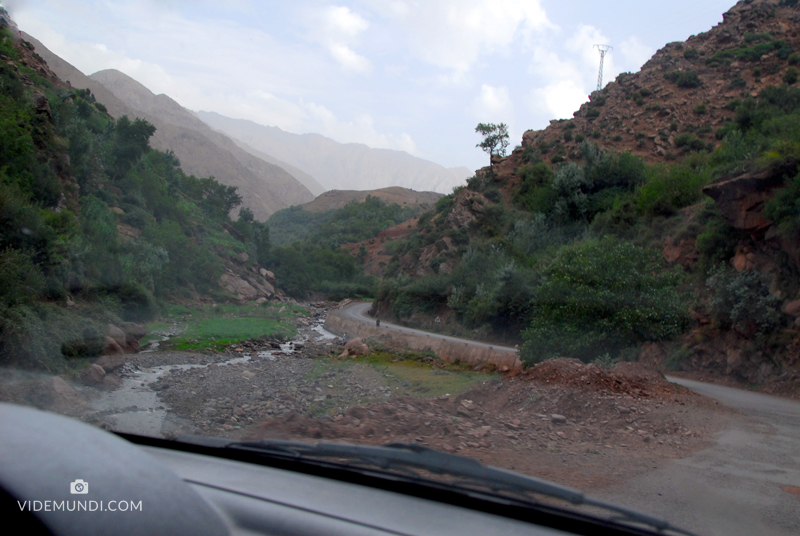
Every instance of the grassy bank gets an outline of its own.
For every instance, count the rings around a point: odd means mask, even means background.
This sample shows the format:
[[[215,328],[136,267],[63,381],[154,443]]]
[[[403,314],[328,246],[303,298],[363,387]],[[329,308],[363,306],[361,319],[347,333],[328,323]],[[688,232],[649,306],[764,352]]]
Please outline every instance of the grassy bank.
[[[180,334],[163,343],[162,347],[183,350],[216,348],[261,337],[281,339],[289,339],[298,334],[293,321],[299,316],[309,316],[307,310],[301,306],[265,303],[261,305],[233,305],[223,304],[190,306],[176,305],[169,306],[164,318],[147,326],[150,340],[157,339],[152,333],[161,333],[171,328],[172,322],[178,322],[181,330]]]

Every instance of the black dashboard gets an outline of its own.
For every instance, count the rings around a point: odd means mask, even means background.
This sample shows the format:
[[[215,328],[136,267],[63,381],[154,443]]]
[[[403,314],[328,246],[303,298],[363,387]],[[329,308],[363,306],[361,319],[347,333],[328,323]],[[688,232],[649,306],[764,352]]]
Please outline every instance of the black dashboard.
[[[618,526],[545,508],[539,511],[452,493],[445,488],[427,488],[392,479],[367,477],[346,471],[291,462],[260,463],[249,454],[229,452],[218,455],[206,447],[148,438],[122,437],[65,417],[15,405],[0,404],[0,483],[4,517],[29,533],[65,535],[110,534],[189,534],[198,536],[227,534],[308,535],[466,535],[653,534],[639,529],[621,530]]]

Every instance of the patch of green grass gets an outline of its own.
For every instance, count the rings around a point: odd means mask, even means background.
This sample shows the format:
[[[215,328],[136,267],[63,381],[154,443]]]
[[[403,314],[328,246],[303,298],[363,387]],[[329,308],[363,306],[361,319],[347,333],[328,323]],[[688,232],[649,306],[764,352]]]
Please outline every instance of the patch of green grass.
[[[208,348],[241,342],[263,336],[269,337],[290,338],[297,333],[293,325],[293,319],[298,316],[309,316],[310,312],[302,306],[290,304],[269,304],[260,305],[237,305],[225,304],[193,306],[171,305],[167,306],[167,317],[180,320],[187,325],[186,329],[180,336],[170,340],[170,346],[179,349],[193,349]],[[148,331],[158,331],[158,324],[148,325]],[[163,324],[162,330],[168,329],[169,325]]]
[[[230,344],[257,338],[261,336],[272,337],[291,337],[297,332],[290,323],[262,318],[208,318],[190,323],[186,331],[179,337],[172,340],[174,347],[178,349],[198,349]]]
[[[479,386],[485,381],[494,379],[497,375],[477,372],[457,370],[457,367],[437,366],[416,360],[398,359],[398,355],[391,352],[373,352],[365,359],[387,379],[387,383],[393,390],[393,394],[422,397],[434,397],[449,394],[454,397]]]
[[[171,324],[161,321],[157,321],[145,325],[145,327],[147,334],[139,341],[141,346],[143,347],[153,341],[161,341],[161,333],[166,332],[171,328]]]

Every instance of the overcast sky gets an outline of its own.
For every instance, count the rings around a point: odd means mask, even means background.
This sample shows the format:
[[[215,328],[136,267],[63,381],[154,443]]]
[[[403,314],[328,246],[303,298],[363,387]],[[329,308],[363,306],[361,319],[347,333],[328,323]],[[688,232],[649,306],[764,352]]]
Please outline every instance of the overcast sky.
[[[635,71],[663,45],[712,28],[735,0],[625,0],[601,2],[578,0],[300,0],[265,1],[247,0],[1,0],[19,26],[86,74],[111,67],[121,70],[157,93],[165,93],[189,109],[214,111],[235,118],[245,118],[296,133],[317,132],[337,140],[406,151],[449,167],[480,168],[488,159],[474,145],[480,140],[473,130],[478,122],[508,123],[514,147],[526,129],[545,127],[550,119],[570,117],[596,86],[599,55],[592,45],[600,43],[615,47],[606,60],[606,81],[625,71]]]

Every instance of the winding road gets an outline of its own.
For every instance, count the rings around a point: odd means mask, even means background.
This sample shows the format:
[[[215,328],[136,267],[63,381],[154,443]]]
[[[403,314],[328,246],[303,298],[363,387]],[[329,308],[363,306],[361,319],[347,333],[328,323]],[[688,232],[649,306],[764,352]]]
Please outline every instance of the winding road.
[[[690,457],[667,461],[651,472],[594,495],[667,519],[676,525],[701,535],[718,536],[795,536],[800,535],[800,402],[742,390],[672,377],[667,377],[670,381],[713,399],[735,411],[726,429],[716,435],[714,445]],[[391,330],[498,349],[503,347],[426,332],[382,322],[381,327]],[[357,302],[347,306],[338,313],[351,319],[372,324],[375,320],[365,315],[372,304]],[[515,348],[504,348],[511,353]]]
[[[381,320],[381,328],[406,334],[410,334],[458,343],[466,344],[472,346],[491,349],[513,353],[517,352],[516,348],[509,347],[467,339],[438,334],[406,327],[400,326]],[[347,305],[336,313],[349,319],[374,325],[375,319],[366,315],[372,306],[372,302],[354,302]]]

